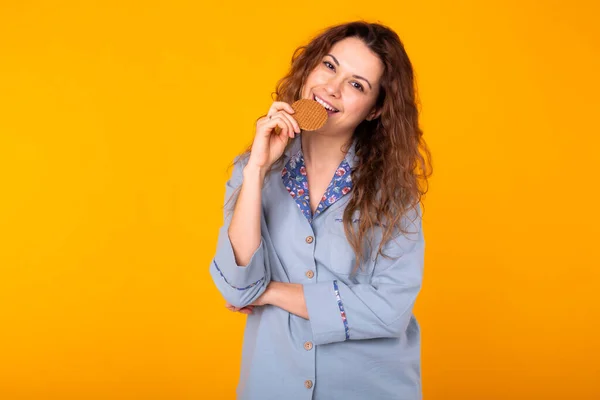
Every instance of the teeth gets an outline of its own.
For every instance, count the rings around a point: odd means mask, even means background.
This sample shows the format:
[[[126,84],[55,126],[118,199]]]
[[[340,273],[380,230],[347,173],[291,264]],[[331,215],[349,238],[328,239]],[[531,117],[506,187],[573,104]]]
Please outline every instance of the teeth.
[[[315,101],[316,101],[320,104],[325,108],[328,110],[336,112],[338,111],[327,104],[319,98],[315,96],[314,97]]]

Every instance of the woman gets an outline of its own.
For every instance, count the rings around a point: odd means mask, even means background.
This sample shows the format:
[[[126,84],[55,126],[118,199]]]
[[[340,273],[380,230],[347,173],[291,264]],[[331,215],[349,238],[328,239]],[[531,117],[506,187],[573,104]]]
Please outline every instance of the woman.
[[[278,83],[275,101],[266,115],[258,120],[252,148],[234,161],[233,175],[227,184],[225,222],[220,231],[216,254],[209,270],[229,309],[248,314],[244,337],[241,374],[237,390],[239,399],[378,399],[421,399],[420,332],[412,311],[422,280],[424,253],[420,200],[425,191],[420,188],[430,173],[430,157],[419,127],[412,67],[399,38],[392,30],[378,24],[355,22],[329,28],[294,54],[290,72]],[[317,131],[301,133],[290,104],[299,98],[317,100],[329,112],[327,123]]]

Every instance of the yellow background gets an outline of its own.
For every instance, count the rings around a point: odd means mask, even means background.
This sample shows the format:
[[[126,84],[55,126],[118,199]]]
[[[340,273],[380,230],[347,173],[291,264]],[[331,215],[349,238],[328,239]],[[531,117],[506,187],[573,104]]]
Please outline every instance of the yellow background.
[[[600,8],[595,1],[308,1],[219,2],[173,1],[1,1],[0,9],[0,399],[233,399],[239,370],[244,315],[227,312],[208,274],[220,223],[227,164],[252,140],[254,120],[268,109],[275,83],[287,70],[292,51],[327,25],[362,18],[387,24],[399,32],[416,69],[422,103],[422,125],[434,156],[434,174],[425,204],[426,272],[416,311],[422,330],[424,399],[600,399],[600,286],[598,189],[600,32],[597,21]]]

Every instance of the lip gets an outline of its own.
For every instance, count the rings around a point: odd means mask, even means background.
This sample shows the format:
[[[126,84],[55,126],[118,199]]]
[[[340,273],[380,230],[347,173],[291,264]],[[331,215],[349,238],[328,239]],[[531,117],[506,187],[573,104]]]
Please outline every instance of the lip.
[[[332,108],[338,111],[335,112],[339,112],[339,109],[323,99],[319,96],[315,95],[313,95],[313,99],[314,101],[315,97],[317,98]]]

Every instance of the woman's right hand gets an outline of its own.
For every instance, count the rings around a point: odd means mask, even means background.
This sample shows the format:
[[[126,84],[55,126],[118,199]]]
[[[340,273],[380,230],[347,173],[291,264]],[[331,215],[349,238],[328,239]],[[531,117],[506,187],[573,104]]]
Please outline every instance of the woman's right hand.
[[[259,119],[256,124],[256,131],[248,164],[264,171],[268,170],[273,163],[282,155],[288,142],[289,138],[294,138],[296,133],[302,132],[297,122],[292,116],[295,112],[289,104],[284,102],[274,102],[270,108],[266,116]],[[281,129],[274,129],[277,127]]]
[[[230,311],[235,312],[239,312],[247,315],[252,314],[253,310],[255,306],[251,305],[250,305],[243,307],[236,307],[229,303],[226,303],[225,307]]]

